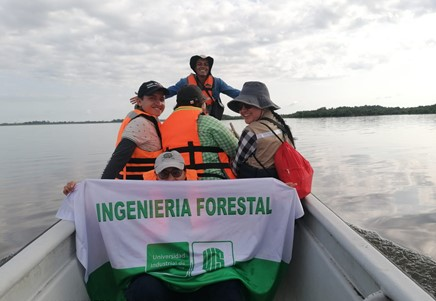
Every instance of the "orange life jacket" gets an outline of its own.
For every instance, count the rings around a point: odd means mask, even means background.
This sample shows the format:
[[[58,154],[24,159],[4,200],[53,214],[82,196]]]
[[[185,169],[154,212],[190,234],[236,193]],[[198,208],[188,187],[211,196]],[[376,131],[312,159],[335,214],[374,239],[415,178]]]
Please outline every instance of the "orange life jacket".
[[[198,180],[198,175],[196,170],[191,169],[187,169],[185,170],[186,176],[186,180]],[[143,173],[143,179],[146,180],[157,180],[156,177],[155,171],[153,170]]]
[[[209,74],[205,82],[204,83],[200,83],[197,78],[196,75],[191,73],[187,78],[187,81],[188,85],[197,85],[202,91],[202,92],[206,99],[206,105],[208,106],[212,105],[212,104],[215,100],[212,95],[212,89],[214,84],[214,80],[213,76]]]
[[[222,149],[216,146],[202,146],[199,139],[197,121],[199,116],[202,111],[200,108],[189,106],[183,106],[176,109],[165,121],[161,126],[162,138],[162,147],[164,151],[176,150],[182,155],[185,161],[185,167],[188,169],[193,169],[197,170],[199,178],[212,176],[215,177],[221,177],[217,174],[205,173],[204,169],[220,169],[224,174],[223,178],[236,178],[231,170],[228,156]],[[203,153],[207,152],[216,153],[219,159],[219,163],[207,163],[203,161]]]
[[[154,163],[156,158],[162,151],[149,152],[136,147],[131,157],[123,169],[119,174],[118,179],[129,180],[143,180],[143,173],[154,169]],[[120,127],[118,134],[116,145],[119,144],[122,138],[122,134],[130,121],[136,118],[145,118],[151,121],[155,126],[158,135],[161,139],[160,128],[160,123],[157,118],[151,115],[140,110],[135,109],[129,113],[123,121]]]

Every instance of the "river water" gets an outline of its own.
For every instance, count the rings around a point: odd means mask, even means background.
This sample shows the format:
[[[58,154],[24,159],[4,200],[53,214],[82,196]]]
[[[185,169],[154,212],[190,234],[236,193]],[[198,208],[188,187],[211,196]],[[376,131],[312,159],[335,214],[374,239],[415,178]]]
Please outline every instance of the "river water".
[[[401,115],[397,116],[382,116],[306,119],[286,119],[297,139],[297,148],[311,163],[315,171],[313,186],[313,193],[348,223],[359,228],[373,241],[379,241],[381,246],[386,246],[386,242],[395,247],[387,249],[386,253],[405,252],[413,255],[412,268],[425,266],[425,271],[411,271],[430,278],[430,284],[436,292],[436,267],[430,258],[436,259],[436,115]],[[56,221],[55,214],[63,198],[61,190],[67,181],[88,178],[99,178],[113,150],[119,123],[85,124],[0,126],[2,176],[0,180],[0,258],[6,257],[20,249]],[[242,120],[232,120],[237,131],[241,132],[245,125]],[[384,239],[373,239],[380,236]]]

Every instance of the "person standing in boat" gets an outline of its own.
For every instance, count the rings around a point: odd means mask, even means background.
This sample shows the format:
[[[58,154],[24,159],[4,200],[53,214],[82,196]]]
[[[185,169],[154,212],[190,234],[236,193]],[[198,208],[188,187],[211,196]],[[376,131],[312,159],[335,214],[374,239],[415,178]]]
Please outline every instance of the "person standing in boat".
[[[161,127],[163,150],[177,150],[183,157],[188,168],[197,170],[200,180],[221,179],[235,178],[230,166],[230,159],[235,156],[237,145],[237,140],[233,134],[220,121],[213,117],[205,114],[205,97],[200,89],[194,85],[188,85],[179,90],[176,101],[177,103],[173,113],[164,121]]]
[[[294,140],[290,129],[281,116],[274,111],[280,108],[271,101],[270,95],[267,87],[263,82],[251,81],[244,84],[240,94],[234,99],[227,104],[229,109],[240,114],[247,125],[241,134],[236,155],[232,165],[232,169],[238,178],[250,178],[273,177],[278,179],[278,175],[274,165],[274,155],[282,142],[271,131],[268,126],[276,133],[283,136],[283,138],[295,147]],[[290,182],[286,184],[292,186]]]
[[[121,124],[118,134],[116,147],[111,157],[102,174],[101,179],[143,180],[143,173],[154,169],[154,160],[162,151],[160,128],[160,122],[158,118],[165,109],[165,96],[169,91],[160,84],[154,80],[142,83],[137,93],[137,102],[134,110],[129,113]],[[63,191],[65,195],[73,191],[76,183],[70,180],[65,186]]]
[[[240,91],[228,85],[225,81],[220,78],[212,76],[211,72],[214,61],[213,57],[202,55],[195,55],[190,58],[190,66],[194,73],[192,73],[185,78],[181,78],[175,85],[168,87],[169,92],[166,98],[169,98],[176,95],[181,88],[187,85],[195,85],[199,87],[206,99],[206,104],[207,114],[221,120],[224,112],[224,106],[219,95],[222,93],[232,98],[234,98],[239,95]],[[130,99],[132,103],[136,103],[136,96]]]
[[[230,86],[220,78],[212,76],[211,71],[213,66],[214,60],[212,57],[203,55],[195,55],[190,58],[190,66],[194,73],[192,73],[185,78],[180,79],[175,85],[168,87],[169,93],[168,97],[174,96],[183,86],[190,85],[197,85],[201,90],[206,99],[206,108],[208,114],[220,120],[223,118],[224,106],[220,98],[220,92],[232,98],[234,98],[238,96],[241,91]]]

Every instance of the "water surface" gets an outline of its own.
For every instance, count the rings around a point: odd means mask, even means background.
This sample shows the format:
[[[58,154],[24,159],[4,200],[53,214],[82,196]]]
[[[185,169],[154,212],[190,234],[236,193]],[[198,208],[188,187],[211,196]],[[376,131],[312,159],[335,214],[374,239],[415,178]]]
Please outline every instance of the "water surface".
[[[286,119],[297,139],[297,148],[311,163],[315,171],[313,186],[313,193],[344,220],[368,233],[374,232],[395,244],[436,259],[436,142],[436,115],[402,115],[388,116],[306,119]],[[114,148],[119,124],[69,124],[55,125],[0,126],[0,138],[3,142],[0,151],[0,162],[3,172],[0,181],[0,258],[4,258],[18,250],[56,221],[55,214],[63,197],[62,188],[67,181],[89,178],[99,178]],[[242,120],[231,121],[239,133],[246,126]]]

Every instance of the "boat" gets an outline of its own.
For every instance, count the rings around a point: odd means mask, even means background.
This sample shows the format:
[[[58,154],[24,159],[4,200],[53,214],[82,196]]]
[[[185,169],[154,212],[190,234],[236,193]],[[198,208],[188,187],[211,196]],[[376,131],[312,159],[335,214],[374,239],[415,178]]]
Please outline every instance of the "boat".
[[[325,300],[346,301],[362,300],[369,301],[429,301],[434,300],[431,296],[380,253],[312,194],[302,200],[305,213],[304,217],[296,220],[293,254],[292,260],[279,285],[274,301],[288,300],[293,301],[307,300],[312,301]],[[56,300],[89,300],[83,280],[84,270],[76,256],[74,223],[62,219],[0,267],[0,301],[31,300],[35,301]]]

